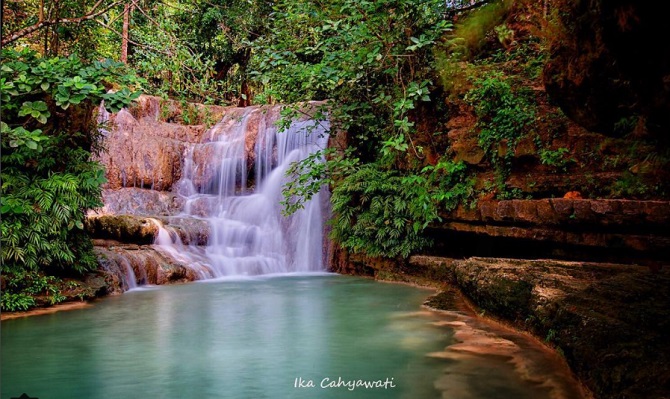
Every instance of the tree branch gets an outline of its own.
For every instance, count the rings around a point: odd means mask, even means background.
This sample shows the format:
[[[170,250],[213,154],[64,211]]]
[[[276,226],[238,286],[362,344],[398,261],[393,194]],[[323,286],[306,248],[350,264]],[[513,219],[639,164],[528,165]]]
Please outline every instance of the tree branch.
[[[146,44],[137,42],[132,40],[133,39],[128,39],[128,42],[136,46],[146,48],[161,54],[167,55],[171,55],[170,53],[156,48]],[[119,32],[110,26],[98,20],[94,21],[104,28],[112,32],[120,37],[124,36]]]
[[[51,20],[44,20],[20,30],[1,40],[1,44],[3,47],[44,27],[45,27],[61,23],[69,24],[74,23],[79,23],[84,21],[93,19],[106,12],[115,6],[121,3],[121,1],[115,1],[98,11],[95,10],[102,4],[103,0],[98,0],[90,10],[88,13],[81,17],[69,18],[58,18]]]
[[[480,7],[489,3],[490,3],[491,0],[483,0],[474,3],[468,6],[463,7],[459,8],[454,8],[448,9],[446,13],[448,17],[453,18],[454,15]]]

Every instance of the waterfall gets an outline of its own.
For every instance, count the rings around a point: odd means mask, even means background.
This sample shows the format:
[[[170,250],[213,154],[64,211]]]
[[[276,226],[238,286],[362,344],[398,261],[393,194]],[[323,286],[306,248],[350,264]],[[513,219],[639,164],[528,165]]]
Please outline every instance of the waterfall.
[[[183,244],[177,234],[172,234],[161,225],[155,245],[160,251],[194,268],[204,277],[214,277],[320,271],[324,269],[323,250],[324,246],[323,225],[327,192],[323,189],[292,216],[282,216],[282,188],[287,181],[286,172],[292,163],[303,159],[327,146],[329,125],[327,121],[295,121],[285,131],[279,132],[274,123],[267,123],[262,108],[247,108],[239,117],[226,116],[206,133],[200,143],[190,145],[185,151],[181,178],[175,186],[176,193],[185,200],[180,217],[200,218],[208,221],[211,230],[206,248]],[[255,136],[249,134],[249,122],[253,117],[258,127]]]

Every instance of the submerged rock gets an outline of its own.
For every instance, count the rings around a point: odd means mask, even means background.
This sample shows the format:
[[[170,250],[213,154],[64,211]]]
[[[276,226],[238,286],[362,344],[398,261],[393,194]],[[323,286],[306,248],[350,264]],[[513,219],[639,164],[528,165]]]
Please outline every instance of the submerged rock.
[[[429,306],[440,309],[451,310],[453,290],[458,290],[476,306],[481,314],[509,323],[519,329],[528,331],[556,349],[583,383],[591,390],[596,398],[619,399],[631,399],[663,398],[670,396],[670,343],[665,337],[670,324],[670,268],[602,263],[549,260],[528,260],[474,257],[463,259],[416,255],[407,259],[373,259],[339,250],[334,258],[335,272],[372,275],[377,279],[408,282],[441,287],[450,293],[435,296],[427,302]]]
[[[663,337],[670,325],[670,294],[667,289],[670,284],[670,271],[666,267],[658,271],[642,266],[542,260],[521,260],[486,258],[474,258],[458,260],[424,256],[415,256],[410,259],[410,266],[419,274],[427,270],[446,269],[442,274],[450,283],[458,288],[488,315],[511,322],[519,328],[530,331],[558,349],[581,380],[600,398],[640,398],[663,397],[670,392],[670,344]],[[440,305],[436,299],[431,305]]]

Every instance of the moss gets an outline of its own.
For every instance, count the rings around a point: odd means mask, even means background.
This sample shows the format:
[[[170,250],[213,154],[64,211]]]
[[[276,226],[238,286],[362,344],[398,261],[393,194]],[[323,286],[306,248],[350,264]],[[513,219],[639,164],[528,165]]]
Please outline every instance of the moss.
[[[157,227],[148,220],[148,219],[130,215],[104,215],[86,219],[86,229],[93,238],[111,239],[129,243],[144,244],[150,244],[154,242],[154,239],[157,234]]]
[[[457,308],[456,295],[453,290],[446,290],[438,293],[428,298],[424,304],[425,305],[434,309],[443,310],[452,310]]]
[[[513,320],[525,319],[528,312],[533,286],[529,282],[520,280],[501,278],[495,280],[482,289],[479,289],[474,295],[478,297],[478,305],[484,309],[491,311],[503,317]]]

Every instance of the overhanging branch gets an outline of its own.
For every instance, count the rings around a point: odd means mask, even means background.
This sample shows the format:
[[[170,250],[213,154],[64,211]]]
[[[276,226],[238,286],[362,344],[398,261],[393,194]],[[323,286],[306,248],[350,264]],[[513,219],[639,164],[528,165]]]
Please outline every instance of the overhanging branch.
[[[33,25],[23,28],[16,32],[11,34],[7,38],[2,38],[1,43],[3,47],[42,28],[57,24],[65,24],[80,23],[84,21],[93,19],[108,11],[108,10],[121,3],[121,1],[115,1],[99,10],[97,10],[104,0],[98,0],[87,14],[80,17],[70,18],[58,18],[51,20],[43,20]]]

